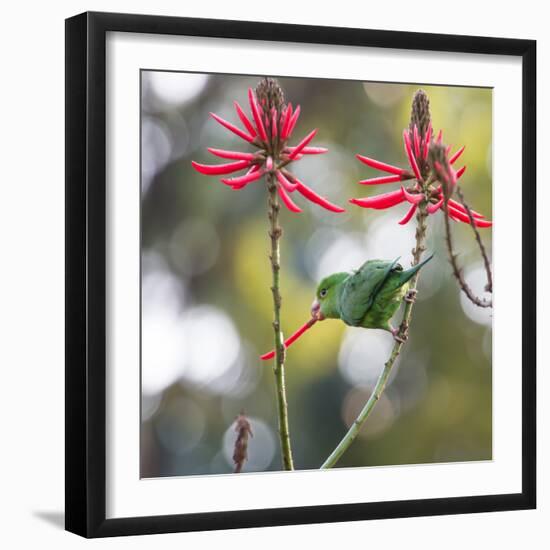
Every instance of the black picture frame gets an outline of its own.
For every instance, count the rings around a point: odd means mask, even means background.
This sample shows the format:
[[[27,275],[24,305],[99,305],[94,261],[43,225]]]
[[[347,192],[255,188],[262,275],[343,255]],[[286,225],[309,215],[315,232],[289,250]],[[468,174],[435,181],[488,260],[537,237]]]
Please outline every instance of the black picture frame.
[[[431,34],[389,31],[106,13],[84,13],[66,20],[66,529],[84,537],[96,537],[330,522],[527,509],[536,508],[536,210],[536,42],[531,40]],[[522,292],[522,492],[511,494],[301,507],[106,519],[106,300],[106,177],[105,172],[106,102],[106,33],[110,31],[358,46],[414,50],[493,54],[521,57],[523,73],[522,169],[523,225],[522,262],[523,287]]]

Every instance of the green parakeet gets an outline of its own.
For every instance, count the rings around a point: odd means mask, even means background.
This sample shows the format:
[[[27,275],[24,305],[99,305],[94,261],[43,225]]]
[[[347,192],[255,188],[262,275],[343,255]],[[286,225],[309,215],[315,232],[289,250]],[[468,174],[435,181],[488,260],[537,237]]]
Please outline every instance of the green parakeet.
[[[398,309],[409,288],[409,280],[434,256],[432,255],[417,265],[406,270],[397,262],[399,258],[393,261],[379,260],[368,260],[357,270],[351,273],[344,272],[332,274],[321,281],[316,290],[316,297],[311,309],[312,317],[321,320],[329,318],[340,319],[349,326],[387,330],[396,336],[397,332],[390,323],[391,319]]]
[[[391,319],[398,309],[403,299],[414,300],[414,293],[407,297],[410,279],[428,262],[433,258],[433,254],[417,265],[405,270],[397,263],[399,258],[393,261],[379,260],[367,260],[357,271],[335,273],[323,279],[317,287],[315,299],[311,307],[311,319],[285,340],[284,345],[286,349],[318,321],[331,318],[340,319],[350,326],[387,330],[392,333],[396,340],[403,341],[391,324]],[[263,360],[271,359],[276,355],[273,350],[259,357]]]

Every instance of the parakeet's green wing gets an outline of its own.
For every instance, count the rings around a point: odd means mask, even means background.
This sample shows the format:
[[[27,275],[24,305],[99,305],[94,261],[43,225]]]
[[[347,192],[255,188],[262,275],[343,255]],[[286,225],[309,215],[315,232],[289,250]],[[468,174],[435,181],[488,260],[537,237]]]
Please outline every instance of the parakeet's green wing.
[[[361,322],[371,307],[377,294],[392,271],[403,269],[396,261],[374,260],[370,260],[366,262],[354,273],[348,277],[344,283],[339,302],[340,316],[345,323],[352,326],[359,326]]]

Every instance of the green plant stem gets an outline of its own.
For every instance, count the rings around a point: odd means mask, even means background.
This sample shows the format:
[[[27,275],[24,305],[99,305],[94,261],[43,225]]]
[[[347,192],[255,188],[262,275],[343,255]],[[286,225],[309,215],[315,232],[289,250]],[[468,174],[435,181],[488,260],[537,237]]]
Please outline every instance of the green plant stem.
[[[282,230],[278,222],[278,217],[280,208],[278,200],[277,189],[272,174],[267,174],[267,181],[269,196],[269,206],[268,215],[270,223],[269,235],[271,240],[271,252],[270,257],[272,273],[272,284],[273,308],[274,316],[273,321],[275,352],[274,375],[275,373],[279,434],[283,466],[285,470],[294,470],[289,430],[288,409],[285,385],[285,375],[284,368],[285,354],[284,341],[280,324],[281,297],[280,290],[280,252],[279,241],[282,234]]]
[[[404,312],[398,335],[401,340],[396,340],[389,358],[385,364],[383,369],[369,398],[348,431],[340,442],[321,466],[321,469],[328,469],[334,467],[356,438],[365,422],[383,393],[392,369],[400,354],[407,337],[412,315],[414,300],[405,301]],[[425,249],[424,245],[427,227],[426,222],[427,215],[425,201],[420,206],[417,214],[416,245],[413,251],[413,266],[420,262]],[[419,271],[411,280],[410,289],[415,293],[417,286]]]

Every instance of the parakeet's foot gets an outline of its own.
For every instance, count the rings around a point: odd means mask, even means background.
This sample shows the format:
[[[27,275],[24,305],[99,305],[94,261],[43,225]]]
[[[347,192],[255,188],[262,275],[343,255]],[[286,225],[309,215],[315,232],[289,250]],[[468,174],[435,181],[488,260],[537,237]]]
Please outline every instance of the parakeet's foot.
[[[400,328],[391,328],[391,332],[395,340],[400,343],[403,344],[407,341],[408,335],[406,334],[401,334],[400,332]]]
[[[409,303],[414,303],[416,300],[417,290],[415,289],[409,289],[404,298],[405,301]]]

